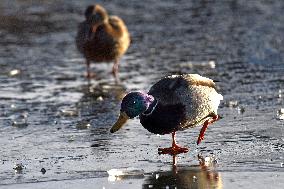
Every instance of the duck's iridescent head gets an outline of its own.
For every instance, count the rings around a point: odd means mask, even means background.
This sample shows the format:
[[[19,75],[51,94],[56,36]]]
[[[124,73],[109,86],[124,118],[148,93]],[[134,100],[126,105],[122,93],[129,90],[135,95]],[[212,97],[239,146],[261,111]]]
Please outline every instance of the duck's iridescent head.
[[[121,128],[126,122],[129,119],[131,119],[141,114],[147,110],[150,105],[154,100],[154,97],[146,93],[138,92],[129,92],[123,99],[121,105],[120,115],[117,121],[113,126],[110,131],[111,133],[115,132]]]

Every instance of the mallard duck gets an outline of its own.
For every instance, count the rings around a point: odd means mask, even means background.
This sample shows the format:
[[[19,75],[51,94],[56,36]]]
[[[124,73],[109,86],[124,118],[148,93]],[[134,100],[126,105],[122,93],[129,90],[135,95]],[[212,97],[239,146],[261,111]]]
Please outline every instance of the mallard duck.
[[[119,118],[110,130],[111,134],[117,131],[125,124],[127,120],[139,116],[141,125],[150,132],[156,134],[164,135],[165,134],[172,134],[172,146],[168,148],[158,148],[159,154],[171,154],[173,155],[188,152],[188,149],[177,145],[175,136],[177,131],[185,130],[196,126],[203,123],[197,142],[198,145],[204,138],[204,134],[208,125],[218,120],[219,116],[217,110],[221,100],[223,99],[222,95],[216,92],[216,86],[213,80],[196,74],[186,74],[182,75],[173,75],[165,77],[153,85],[150,89],[148,93],[140,92],[129,92],[122,100]]]
[[[102,62],[109,62],[114,61],[112,72],[113,76],[117,79],[119,60],[122,55],[126,52],[129,46],[130,42],[130,36],[127,28],[122,19],[116,16],[109,16],[106,10],[102,6],[98,5],[91,5],[86,8],[85,13],[85,21],[79,24],[78,28],[78,32],[76,38],[76,44],[78,49],[84,56],[86,60],[87,70],[87,77],[90,78],[91,77],[90,70],[90,62],[93,61],[97,63]]]

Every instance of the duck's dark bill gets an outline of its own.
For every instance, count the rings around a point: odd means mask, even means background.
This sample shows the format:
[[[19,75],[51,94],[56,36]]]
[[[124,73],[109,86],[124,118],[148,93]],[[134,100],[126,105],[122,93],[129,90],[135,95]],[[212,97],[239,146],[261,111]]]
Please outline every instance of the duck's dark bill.
[[[92,32],[95,33],[97,29],[98,25],[94,25],[93,27],[92,25]]]
[[[114,125],[112,127],[110,131],[112,133],[116,132],[117,131],[126,123],[129,118],[125,112],[121,112],[118,119]]]

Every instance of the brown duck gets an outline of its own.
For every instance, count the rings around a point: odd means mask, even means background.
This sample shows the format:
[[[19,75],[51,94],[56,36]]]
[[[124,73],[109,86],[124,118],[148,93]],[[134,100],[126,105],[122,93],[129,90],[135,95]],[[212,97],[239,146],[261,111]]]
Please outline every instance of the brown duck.
[[[90,68],[90,62],[92,61],[96,63],[103,62],[109,62],[114,61],[112,73],[117,82],[118,80],[118,70],[119,60],[122,55],[126,52],[129,46],[130,42],[130,38],[128,30],[122,19],[116,16],[109,16],[106,10],[102,6],[98,5],[91,5],[86,8],[85,13],[85,21],[79,24],[78,31],[76,38],[76,44],[79,51],[83,54],[86,59],[87,71],[87,77],[90,78],[91,77]]]

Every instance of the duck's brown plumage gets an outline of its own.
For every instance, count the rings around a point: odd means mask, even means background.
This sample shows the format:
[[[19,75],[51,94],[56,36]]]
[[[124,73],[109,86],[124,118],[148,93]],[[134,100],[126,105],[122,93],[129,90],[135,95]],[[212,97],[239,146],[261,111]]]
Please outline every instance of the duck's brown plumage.
[[[205,121],[215,115],[217,115],[217,110],[220,102],[223,98],[222,95],[218,94],[216,90],[216,86],[213,80],[196,74],[185,74],[183,75],[174,75],[163,78],[152,86],[149,91],[148,94],[153,96],[158,102],[151,114],[148,115],[144,114],[140,114],[140,123],[148,130],[156,134],[166,134],[174,131],[183,130],[197,125]]]
[[[92,5],[86,8],[85,14],[86,20],[79,24],[78,31],[76,39],[76,44],[79,51],[83,54],[86,59],[87,67],[87,72],[88,72],[90,61],[93,61],[97,63],[102,62],[109,62],[114,61],[113,73],[115,77],[117,73],[118,65],[119,58],[126,52],[129,46],[130,42],[130,36],[127,28],[122,19],[116,16],[109,16],[105,9],[99,5]]]

